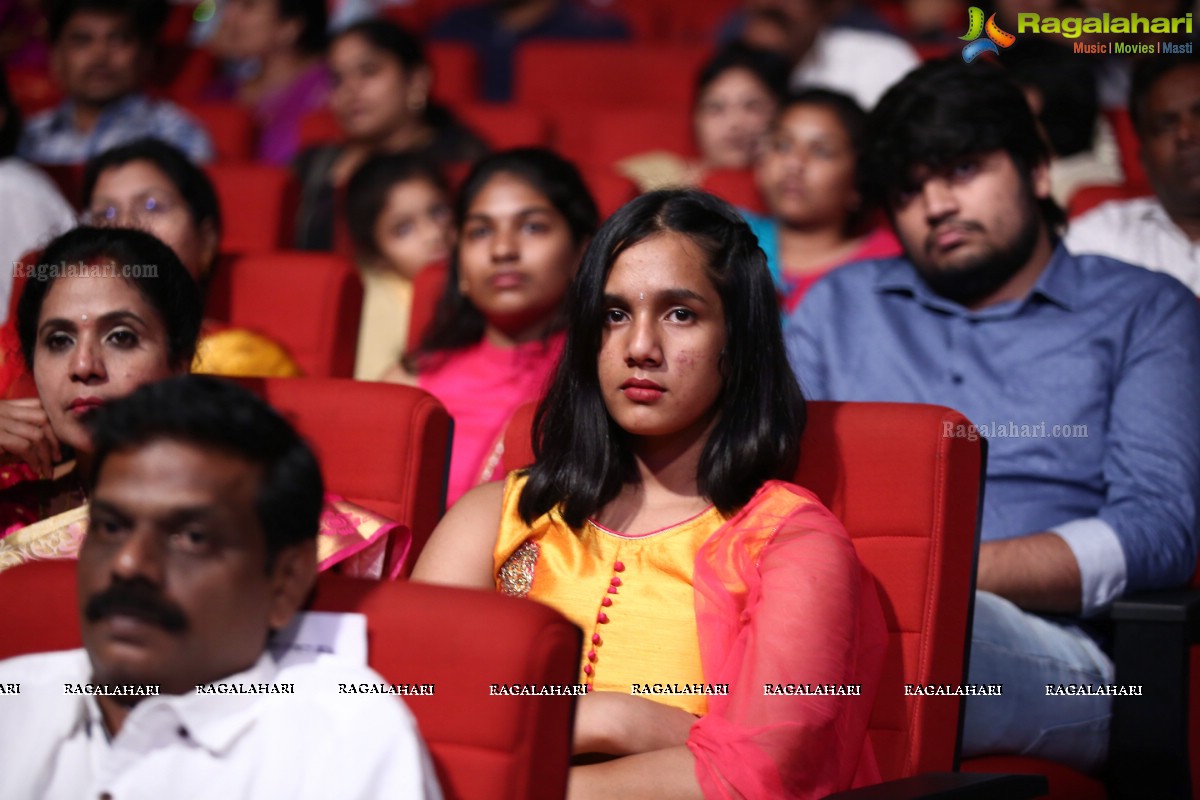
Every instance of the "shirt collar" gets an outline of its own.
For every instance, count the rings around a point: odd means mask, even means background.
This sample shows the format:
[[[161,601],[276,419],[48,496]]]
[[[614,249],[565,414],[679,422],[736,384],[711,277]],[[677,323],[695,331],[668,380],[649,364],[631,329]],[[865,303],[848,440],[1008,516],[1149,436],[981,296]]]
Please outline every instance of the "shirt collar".
[[[1078,265],[1060,241],[1028,296],[1020,300],[1007,302],[976,311],[969,310],[958,303],[934,293],[920,276],[910,261],[903,258],[892,259],[884,263],[875,280],[876,292],[907,294],[927,307],[955,315],[980,318],[1009,315],[1018,311],[1035,298],[1041,298],[1069,310],[1076,308],[1082,278]]]
[[[106,118],[121,117],[141,111],[148,100],[143,94],[134,92],[106,106],[102,111],[97,126]],[[74,101],[68,98],[63,101],[55,108],[51,124],[52,130],[74,130]]]
[[[151,713],[158,708],[166,708],[175,715],[189,738],[216,756],[223,755],[255,720],[254,707],[261,698],[261,694],[241,693],[219,694],[200,694],[194,691],[179,695],[163,695],[149,698],[136,706],[126,719],[126,726]],[[217,681],[211,684],[271,684],[278,670],[275,660],[265,651],[250,669]],[[89,724],[95,734],[107,736],[98,702],[94,696],[85,696],[78,724]]]

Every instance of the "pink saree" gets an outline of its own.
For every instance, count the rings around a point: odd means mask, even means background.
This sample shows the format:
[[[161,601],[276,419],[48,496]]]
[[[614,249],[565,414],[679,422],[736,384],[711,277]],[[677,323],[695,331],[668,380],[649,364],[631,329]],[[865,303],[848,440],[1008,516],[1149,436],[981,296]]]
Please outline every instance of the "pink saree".
[[[337,567],[339,572],[355,577],[394,580],[402,573],[411,545],[411,532],[407,527],[357,505],[337,495],[326,494],[318,531],[318,570],[323,571]],[[26,465],[15,465],[0,469],[0,521],[0,572],[29,560],[76,559],[88,525],[88,507],[86,502],[40,519],[38,504],[30,505],[29,499],[37,496],[36,487],[39,482]]]

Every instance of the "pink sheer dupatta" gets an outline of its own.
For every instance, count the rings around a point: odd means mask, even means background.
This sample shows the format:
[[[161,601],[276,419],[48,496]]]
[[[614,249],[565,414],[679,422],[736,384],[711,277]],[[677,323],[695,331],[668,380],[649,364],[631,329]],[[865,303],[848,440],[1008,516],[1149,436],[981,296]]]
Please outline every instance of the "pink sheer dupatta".
[[[697,776],[706,798],[813,798],[880,780],[866,731],[882,668],[887,634],[874,582],[860,564],[843,525],[806,489],[772,480],[720,532],[709,539],[697,555],[694,584],[699,640],[706,683],[729,684],[729,695],[709,697],[708,713],[691,728],[688,745],[695,759]],[[849,691],[861,686],[861,694],[767,694],[767,688],[788,684]]]

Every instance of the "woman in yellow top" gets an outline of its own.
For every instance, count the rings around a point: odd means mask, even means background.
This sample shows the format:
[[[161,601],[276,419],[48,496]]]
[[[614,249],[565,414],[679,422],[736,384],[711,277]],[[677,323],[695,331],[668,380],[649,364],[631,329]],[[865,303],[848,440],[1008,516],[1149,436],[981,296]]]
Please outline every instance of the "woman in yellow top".
[[[601,228],[586,253],[570,298],[567,342],[553,382],[535,417],[535,466],[467,493],[440,524],[414,570],[415,580],[488,588],[554,605],[585,631],[579,678],[591,688],[578,707],[573,749],[594,762],[571,769],[569,797],[811,798],[879,780],[866,730],[886,638],[876,592],[842,526],[809,491],[786,482],[795,472],[805,404],[787,361],[770,276],[753,234],[730,205],[698,191],[664,191],[644,195],[620,210]],[[799,696],[767,695],[767,683],[844,687],[841,693]]]

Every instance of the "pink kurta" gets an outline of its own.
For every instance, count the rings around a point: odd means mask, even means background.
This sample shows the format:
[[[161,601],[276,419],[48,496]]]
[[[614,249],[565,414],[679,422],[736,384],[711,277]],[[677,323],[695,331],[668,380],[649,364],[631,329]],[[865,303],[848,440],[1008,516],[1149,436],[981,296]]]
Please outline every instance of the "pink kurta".
[[[418,385],[436,397],[447,409],[454,421],[453,443],[447,497],[448,506],[479,482],[491,479],[500,459],[493,457],[507,420],[519,406],[540,398],[557,363],[565,339],[559,332],[543,342],[534,342],[511,348],[501,348],[485,341],[450,354],[436,368],[420,372]]]

